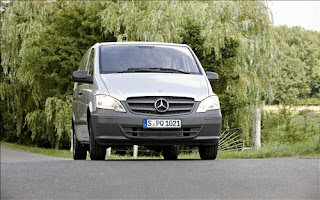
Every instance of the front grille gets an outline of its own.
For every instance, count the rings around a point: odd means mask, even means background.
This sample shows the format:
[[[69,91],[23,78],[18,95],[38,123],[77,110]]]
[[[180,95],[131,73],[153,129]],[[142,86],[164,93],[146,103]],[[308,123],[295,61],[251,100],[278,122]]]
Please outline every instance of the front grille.
[[[200,128],[192,128],[172,129],[153,129],[135,128],[123,127],[123,130],[126,135],[130,137],[159,137],[157,138],[162,137],[168,138],[169,137],[173,138],[182,137],[195,137],[198,133],[200,129]]]
[[[135,113],[156,114],[178,114],[187,113],[191,112],[194,106],[194,99],[192,98],[180,97],[131,97],[126,100],[131,111]],[[169,104],[169,109],[165,112],[161,113],[156,110],[154,105],[155,103],[158,99],[162,99],[166,100]]]

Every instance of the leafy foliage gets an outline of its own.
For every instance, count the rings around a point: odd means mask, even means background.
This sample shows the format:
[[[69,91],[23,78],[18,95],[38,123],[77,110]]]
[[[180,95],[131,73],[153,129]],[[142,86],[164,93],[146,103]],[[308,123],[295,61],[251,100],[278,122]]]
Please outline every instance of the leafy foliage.
[[[264,111],[262,117],[262,139],[263,143],[267,144],[280,143],[282,144],[287,143],[291,144],[311,140],[316,141],[319,137],[319,120],[318,113],[307,109],[300,111],[295,111],[293,107],[284,106],[277,112]]]
[[[298,98],[305,98],[309,96],[315,96],[318,92],[320,85],[320,32],[305,30],[300,27],[294,27],[290,28],[286,26],[280,26],[275,28],[275,40],[276,40],[279,53],[278,54],[276,63],[279,71],[275,75],[273,79],[275,87],[275,101],[284,104],[295,104]]]
[[[68,2],[60,1],[54,2],[12,1],[6,8],[1,25],[1,69],[0,73],[1,135],[8,140],[21,142],[31,141],[42,146],[67,147],[70,136],[71,102],[72,87],[71,72],[76,70],[84,52],[95,43],[105,41],[151,41],[185,43],[191,46],[206,70],[215,71],[220,75],[220,81],[212,86],[220,99],[224,118],[223,123],[224,129],[239,128],[246,145],[250,143],[249,135],[252,119],[252,108],[260,105],[264,101],[270,102],[275,96],[277,101],[282,101],[287,97],[282,97],[284,91],[292,90],[287,96],[291,98],[297,95],[303,97],[311,93],[319,86],[318,65],[319,48],[311,42],[319,38],[318,33],[311,33],[300,41],[304,30],[299,29],[284,42],[282,38],[287,36],[286,27],[277,29],[275,33],[272,24],[269,10],[265,3],[260,1],[211,1],[207,2],[171,1],[108,1]],[[279,56],[275,54],[276,44],[273,38],[275,34],[280,48]],[[307,48],[305,52],[296,51],[300,48]],[[293,43],[298,47],[294,50],[290,49]],[[313,79],[305,82],[307,76]],[[287,83],[294,87],[287,88]],[[303,67],[304,73],[299,72]],[[297,81],[292,77],[299,77]]]
[[[99,8],[100,3],[75,3],[61,2],[57,3],[41,2],[13,2],[7,7],[3,18],[1,55],[2,59],[1,66],[3,69],[1,83],[1,98],[7,102],[2,109],[2,122],[5,126],[3,132],[5,137],[10,138],[14,138],[13,133],[17,129],[16,137],[20,142],[24,142],[31,138],[33,142],[46,146],[51,146],[60,147],[59,141],[62,140],[62,143],[69,145],[71,125],[71,97],[73,85],[70,78],[72,71],[76,70],[83,53],[94,43],[101,41],[105,39],[100,32],[101,25],[97,19],[96,13]],[[16,127],[8,125],[14,123]]]

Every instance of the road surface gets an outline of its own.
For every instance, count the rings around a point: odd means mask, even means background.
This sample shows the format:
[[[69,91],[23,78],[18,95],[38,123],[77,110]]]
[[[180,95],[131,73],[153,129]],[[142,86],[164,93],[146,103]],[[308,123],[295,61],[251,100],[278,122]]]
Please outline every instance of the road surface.
[[[167,161],[161,160],[134,160],[76,161],[29,153],[1,146],[1,199],[132,199],[319,199],[319,159],[218,159],[214,161],[188,160]]]

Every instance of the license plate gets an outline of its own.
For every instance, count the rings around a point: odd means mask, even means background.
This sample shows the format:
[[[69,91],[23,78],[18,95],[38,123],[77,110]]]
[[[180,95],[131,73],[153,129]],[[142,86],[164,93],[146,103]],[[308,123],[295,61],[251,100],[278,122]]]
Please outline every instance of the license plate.
[[[146,128],[181,128],[181,120],[165,119],[145,119],[143,123],[143,127]]]

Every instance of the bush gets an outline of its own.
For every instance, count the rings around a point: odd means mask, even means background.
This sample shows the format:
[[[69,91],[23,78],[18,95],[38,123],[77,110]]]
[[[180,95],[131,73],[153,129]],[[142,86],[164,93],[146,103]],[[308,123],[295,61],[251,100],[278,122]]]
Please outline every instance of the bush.
[[[313,139],[317,139],[319,131],[319,127],[318,122],[319,122],[318,113],[314,111],[308,110],[296,111],[292,108],[287,107],[283,107],[278,111],[274,112],[268,111],[264,111],[262,114],[262,142],[266,144],[278,142],[283,144],[286,143],[291,143],[291,144],[308,140]]]

